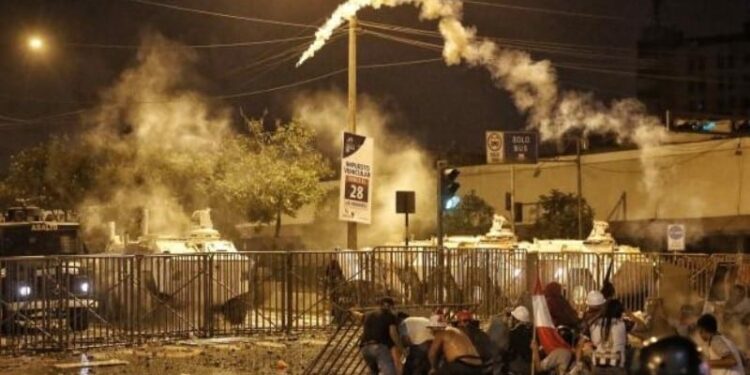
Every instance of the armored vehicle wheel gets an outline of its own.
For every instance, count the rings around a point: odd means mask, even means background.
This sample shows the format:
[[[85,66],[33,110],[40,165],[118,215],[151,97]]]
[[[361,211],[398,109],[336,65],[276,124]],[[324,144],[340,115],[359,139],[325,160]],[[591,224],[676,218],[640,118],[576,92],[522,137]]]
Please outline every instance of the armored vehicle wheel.
[[[74,331],[82,331],[87,329],[89,325],[89,313],[87,309],[83,308],[74,308],[69,311],[69,324],[70,328]]]

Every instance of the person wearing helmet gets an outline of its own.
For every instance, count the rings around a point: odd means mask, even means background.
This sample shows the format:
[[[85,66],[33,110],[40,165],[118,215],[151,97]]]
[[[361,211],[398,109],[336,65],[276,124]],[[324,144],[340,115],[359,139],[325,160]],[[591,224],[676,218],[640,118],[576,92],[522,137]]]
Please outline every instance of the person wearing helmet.
[[[590,336],[590,328],[594,321],[602,316],[607,301],[602,293],[596,289],[588,293],[585,300],[586,305],[586,309],[583,314],[578,330],[582,334],[586,336]]]
[[[539,351],[539,345],[535,342],[532,343],[532,358],[535,370],[555,375],[563,375],[568,373],[574,362],[574,354],[572,348],[575,342],[575,335],[572,329],[566,326],[557,326],[558,333],[570,347],[561,347],[551,351],[542,360]]]
[[[461,310],[456,315],[456,325],[471,341],[482,359],[483,363],[491,363],[493,359],[493,344],[489,336],[479,326],[479,321],[475,319],[473,314],[467,310]]]
[[[708,360],[708,364],[711,368],[710,375],[740,375],[745,374],[742,359],[736,346],[733,342],[718,332],[718,323],[715,317],[710,314],[705,314],[698,319],[696,324],[699,335],[707,348]]]
[[[681,336],[671,336],[662,339],[643,347],[632,362],[630,370],[630,374],[635,375],[670,375],[674,374],[695,375],[709,375],[709,370],[707,365],[703,360],[701,354],[693,341]]]
[[[603,311],[596,319],[591,322],[589,328],[588,339],[583,341],[588,341],[593,349],[591,360],[594,367],[593,372],[594,375],[605,374],[620,375],[626,373],[624,368],[625,362],[627,338],[626,326],[623,320],[624,307],[620,301],[616,299],[612,299],[603,304]]]
[[[530,370],[532,358],[531,345],[533,334],[533,327],[529,310],[523,306],[518,306],[510,312],[511,328],[509,335],[509,345],[508,350],[504,359],[508,365],[508,367],[512,373],[523,374],[528,374]]]
[[[457,328],[448,326],[441,315],[436,314],[431,317],[428,327],[433,333],[434,339],[430,347],[428,355],[431,367],[430,374],[445,375],[482,375],[485,370],[485,366],[470,339],[462,331]]]

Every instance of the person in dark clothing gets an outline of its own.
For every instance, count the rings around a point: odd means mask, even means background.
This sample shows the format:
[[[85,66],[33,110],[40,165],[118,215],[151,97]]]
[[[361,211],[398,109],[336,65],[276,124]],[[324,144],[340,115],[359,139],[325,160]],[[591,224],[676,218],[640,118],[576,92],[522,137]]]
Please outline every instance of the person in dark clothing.
[[[551,317],[555,326],[579,327],[580,321],[575,310],[568,301],[562,294],[562,285],[556,282],[551,282],[545,286],[544,294]]]
[[[397,328],[397,318],[392,310],[394,306],[394,301],[391,297],[386,297],[381,300],[380,309],[364,314],[354,311],[352,313],[355,317],[361,320],[363,324],[363,331],[360,341],[360,352],[372,375],[397,375],[396,366],[390,349],[395,346],[401,346]]]
[[[484,364],[488,364],[492,363],[495,351],[494,346],[488,334],[479,328],[479,321],[474,319],[473,315],[469,310],[464,310],[457,313],[457,327],[467,335],[473,344]]]
[[[515,374],[529,374],[532,357],[531,345],[533,334],[533,327],[528,309],[522,306],[518,306],[511,312],[512,326],[509,335],[509,348],[505,360],[508,362],[510,371]]]
[[[344,322],[344,318],[346,317],[346,309],[343,305],[342,291],[341,289],[345,280],[343,271],[335,254],[331,259],[325,270],[324,288],[331,304],[331,315],[334,324],[338,325]]]

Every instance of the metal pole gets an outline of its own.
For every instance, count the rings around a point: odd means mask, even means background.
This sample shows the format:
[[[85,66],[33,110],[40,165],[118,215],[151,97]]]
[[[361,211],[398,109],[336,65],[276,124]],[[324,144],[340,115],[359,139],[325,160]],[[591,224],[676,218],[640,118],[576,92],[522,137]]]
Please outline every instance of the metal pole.
[[[405,214],[405,245],[408,249],[409,243],[409,214],[407,211]]]
[[[576,151],[577,159],[576,157],[577,177],[577,204],[578,226],[578,238],[583,240],[583,216],[582,209],[583,211],[582,194],[582,186],[581,163],[581,138],[578,136],[576,144]]]
[[[515,200],[516,202],[515,191],[515,165],[511,165],[510,175],[511,207],[510,206],[511,212],[511,216],[510,220],[511,226],[511,232],[515,233],[516,226],[515,221],[516,223]]]
[[[348,124],[349,132],[356,133],[357,92],[357,45],[356,40],[357,18],[354,16],[349,19],[349,37],[348,60]],[[347,222],[347,247],[353,250],[357,250],[357,223],[353,222]]]
[[[443,238],[444,233],[443,228],[443,203],[442,188],[444,171],[447,165],[447,161],[443,160],[437,160],[437,197],[436,201],[437,205],[437,234],[438,278],[440,285],[437,286],[438,290],[438,301],[443,304],[444,300],[444,280],[445,276],[443,272],[445,264],[444,261]]]

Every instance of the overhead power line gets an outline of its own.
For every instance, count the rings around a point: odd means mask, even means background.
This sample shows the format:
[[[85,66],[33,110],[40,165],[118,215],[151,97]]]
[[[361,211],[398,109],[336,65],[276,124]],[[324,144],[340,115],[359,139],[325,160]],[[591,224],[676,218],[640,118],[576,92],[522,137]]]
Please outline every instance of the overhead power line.
[[[296,41],[310,41],[313,36],[301,36],[299,37],[294,37],[263,40],[242,42],[226,43],[198,44],[176,44],[170,48],[179,49],[187,48],[200,49],[231,48],[259,46],[286,43]],[[132,50],[141,48],[141,45],[115,44],[81,43],[68,43],[69,46],[81,48],[104,49],[121,49]]]
[[[488,7],[507,9],[541,13],[584,18],[614,21],[629,21],[629,19],[621,17],[615,16],[597,14],[578,12],[565,11],[553,9],[506,4],[474,0],[464,0],[464,3]]]
[[[260,18],[257,17],[241,16],[206,10],[175,5],[155,1],[143,0],[124,0],[136,3],[176,10],[184,12],[220,17],[244,21],[281,26],[304,28],[313,29],[317,29],[318,26],[307,24],[285,21]]]
[[[283,90],[301,86],[315,82],[346,72],[348,68],[342,68],[327,73],[310,78],[258,90],[227,94],[208,96],[205,99],[235,99],[259,95]],[[98,107],[90,107],[56,114],[39,117],[31,119],[19,119],[13,118],[13,121],[4,122],[0,121],[0,127],[31,125],[36,124],[44,124],[45,121],[82,114],[88,112],[94,111]],[[361,65],[357,68],[364,71],[371,70],[389,68],[418,65],[442,61],[442,58],[430,58],[428,59],[422,59],[370,64]],[[135,104],[161,104],[176,101],[174,100],[156,100],[154,101],[142,101],[132,102]]]

